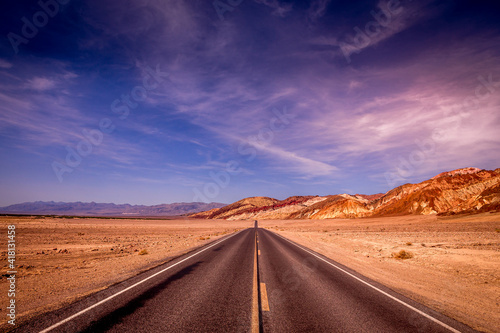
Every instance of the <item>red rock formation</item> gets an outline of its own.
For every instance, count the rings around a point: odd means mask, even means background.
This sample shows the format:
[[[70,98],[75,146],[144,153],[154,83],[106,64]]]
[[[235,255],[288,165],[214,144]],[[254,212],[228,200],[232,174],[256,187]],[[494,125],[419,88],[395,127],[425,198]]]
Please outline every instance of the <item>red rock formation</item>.
[[[281,201],[265,197],[256,197],[244,199],[224,207],[192,215],[192,217],[205,218],[244,219],[312,219],[341,218],[418,214],[440,214],[444,215],[493,211],[500,211],[500,168],[494,171],[482,170],[475,168],[465,168],[442,173],[426,181],[416,184],[406,184],[389,191],[385,194],[365,195],[358,194],[354,195],[343,194],[324,197],[312,196],[294,196]]]

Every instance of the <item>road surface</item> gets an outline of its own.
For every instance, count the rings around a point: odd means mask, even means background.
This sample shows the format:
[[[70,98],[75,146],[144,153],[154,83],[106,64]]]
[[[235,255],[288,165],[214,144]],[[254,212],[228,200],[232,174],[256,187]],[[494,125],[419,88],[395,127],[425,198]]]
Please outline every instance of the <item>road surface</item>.
[[[319,254],[292,242],[270,231],[258,228],[255,222],[255,228],[246,229],[214,242],[154,269],[102,291],[64,308],[42,316],[18,328],[17,332],[258,332],[476,332],[470,328],[390,290]]]

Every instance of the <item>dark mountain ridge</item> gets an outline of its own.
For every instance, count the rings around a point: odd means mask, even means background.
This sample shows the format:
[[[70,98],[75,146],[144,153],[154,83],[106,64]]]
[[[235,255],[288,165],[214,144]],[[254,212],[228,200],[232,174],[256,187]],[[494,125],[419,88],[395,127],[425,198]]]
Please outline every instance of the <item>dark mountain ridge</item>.
[[[195,213],[225,206],[225,204],[212,202],[212,203],[195,202],[187,203],[183,202],[177,203],[153,205],[152,206],[108,203],[84,202],[58,202],[50,201],[48,202],[40,201],[34,202],[27,202],[4,207],[0,207],[0,213],[5,214],[65,215],[100,216],[115,216],[119,215],[128,216],[172,216]]]

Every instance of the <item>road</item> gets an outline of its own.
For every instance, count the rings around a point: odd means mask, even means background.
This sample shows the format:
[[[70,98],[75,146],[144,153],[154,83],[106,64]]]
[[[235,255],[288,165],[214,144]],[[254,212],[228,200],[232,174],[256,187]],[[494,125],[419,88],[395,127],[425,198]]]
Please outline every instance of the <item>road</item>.
[[[228,236],[161,266],[118,284],[64,308],[42,316],[18,328],[17,332],[259,332],[476,332],[470,328],[392,291],[321,255],[294,243],[270,231],[259,228],[250,228]]]

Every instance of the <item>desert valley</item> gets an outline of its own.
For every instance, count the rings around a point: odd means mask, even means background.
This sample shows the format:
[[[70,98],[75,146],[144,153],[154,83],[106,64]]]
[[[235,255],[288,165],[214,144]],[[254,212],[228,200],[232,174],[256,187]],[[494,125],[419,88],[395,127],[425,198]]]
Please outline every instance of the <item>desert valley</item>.
[[[15,225],[18,239],[18,319],[20,323],[105,288],[239,230],[251,228],[254,220],[258,220],[260,228],[268,229],[330,258],[408,297],[481,331],[498,332],[500,293],[500,190],[500,169],[491,171],[468,168],[445,173],[421,183],[403,185],[382,195],[335,195],[327,197],[293,197],[282,201],[264,197],[248,198],[223,207],[172,219],[148,218],[25,216],[2,216],[1,222],[4,229],[9,225]],[[307,279],[307,275],[297,272],[297,280]],[[4,319],[2,325],[3,330],[9,329]],[[3,294],[8,284],[2,283]],[[2,256],[3,263],[7,254],[4,250]]]

